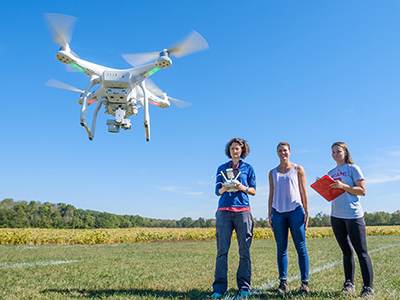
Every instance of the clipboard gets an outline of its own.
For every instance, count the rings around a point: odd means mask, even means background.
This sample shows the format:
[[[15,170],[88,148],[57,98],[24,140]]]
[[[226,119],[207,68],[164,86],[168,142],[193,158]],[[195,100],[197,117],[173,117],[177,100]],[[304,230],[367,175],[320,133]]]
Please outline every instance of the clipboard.
[[[325,175],[322,177],[312,184],[311,183],[311,188],[312,188],[329,202],[333,200],[345,192],[343,189],[335,189],[330,187],[331,184],[335,182],[329,175]]]

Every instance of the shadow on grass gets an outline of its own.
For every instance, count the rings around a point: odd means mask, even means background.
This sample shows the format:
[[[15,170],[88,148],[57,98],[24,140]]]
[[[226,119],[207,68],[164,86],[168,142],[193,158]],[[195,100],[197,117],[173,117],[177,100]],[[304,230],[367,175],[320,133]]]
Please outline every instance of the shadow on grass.
[[[96,298],[104,299],[108,297],[115,296],[122,296],[126,295],[127,297],[135,295],[143,297],[160,298],[166,298],[171,299],[175,298],[180,299],[206,299],[210,293],[194,289],[185,292],[162,290],[138,289],[102,289],[98,290],[84,289],[47,289],[42,291],[43,294],[54,293],[65,296],[69,297],[82,298],[87,298],[91,299]]]
[[[311,290],[308,294],[300,295],[296,290],[292,290],[283,294],[276,291],[276,288],[273,288],[264,290],[261,293],[253,294],[250,299],[297,299],[295,300],[304,299],[350,299],[348,298],[344,298],[339,292],[335,292],[315,291]]]
[[[184,292],[161,290],[139,289],[105,289],[101,290],[79,289],[46,289],[41,292],[45,294],[50,293],[54,293],[68,297],[96,299],[96,298],[103,299],[114,296],[124,296],[128,297],[133,295],[143,297],[166,299],[187,299],[194,300],[201,299],[203,300],[208,298],[211,292],[205,292],[200,290],[194,289]],[[277,293],[275,289],[270,289],[258,294],[253,294],[251,298],[256,299],[335,299],[343,299],[339,293],[325,292],[315,292],[311,291],[309,294],[301,296],[296,291],[291,291],[284,294]],[[234,296],[233,291],[228,291],[228,296]]]
[[[259,299],[314,299],[343,299],[343,297],[339,294],[341,293],[333,292],[325,292],[317,291],[319,292],[311,291],[310,293],[302,295],[299,294],[295,291],[291,291],[283,294],[277,292],[276,289],[268,289],[261,293],[256,295],[252,296],[252,298]]]

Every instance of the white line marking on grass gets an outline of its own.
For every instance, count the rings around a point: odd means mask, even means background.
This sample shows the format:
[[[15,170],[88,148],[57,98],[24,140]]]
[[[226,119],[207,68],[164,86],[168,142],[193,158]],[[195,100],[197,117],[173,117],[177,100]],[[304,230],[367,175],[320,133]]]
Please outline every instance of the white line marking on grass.
[[[1,263],[0,265],[0,269],[13,268],[18,268],[35,266],[39,266],[54,265],[71,263],[78,262],[78,260],[68,260],[66,261],[55,261],[43,262],[25,263],[15,263],[17,264]]]
[[[257,288],[253,289],[252,290],[251,294],[259,294],[267,290],[272,288],[277,285],[278,281],[276,280],[272,280],[268,279],[268,281]],[[341,260],[330,263],[328,263],[320,267],[316,268],[313,269],[309,271],[309,274],[313,274],[319,272],[329,269],[333,268],[334,266],[342,264],[342,260]],[[368,251],[368,253],[372,253],[380,251],[389,248],[400,246],[400,244],[393,244],[391,245],[385,246]],[[288,277],[286,282],[289,282],[300,279],[302,275],[298,274],[297,275]],[[226,296],[226,297],[222,299],[226,300],[233,299],[233,297],[231,296]]]
[[[370,251],[368,251],[368,253],[372,253],[385,249],[393,247],[400,246],[400,244],[395,244],[391,245],[385,246],[375,249],[374,249]]]

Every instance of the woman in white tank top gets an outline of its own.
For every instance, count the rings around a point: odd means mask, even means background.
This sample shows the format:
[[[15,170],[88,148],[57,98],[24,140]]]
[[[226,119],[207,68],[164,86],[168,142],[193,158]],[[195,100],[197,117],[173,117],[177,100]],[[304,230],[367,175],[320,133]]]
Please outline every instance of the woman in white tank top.
[[[277,145],[277,150],[280,161],[279,166],[269,172],[269,182],[270,188],[268,210],[269,221],[274,234],[277,246],[277,258],[280,283],[278,292],[283,293],[289,290],[287,283],[287,274],[288,260],[287,253],[289,228],[297,251],[301,277],[301,285],[298,291],[301,295],[309,292],[309,258],[306,245],[306,231],[308,223],[308,198],[306,190],[306,177],[304,169],[300,166],[288,161],[291,153],[290,146],[287,142],[282,142]]]

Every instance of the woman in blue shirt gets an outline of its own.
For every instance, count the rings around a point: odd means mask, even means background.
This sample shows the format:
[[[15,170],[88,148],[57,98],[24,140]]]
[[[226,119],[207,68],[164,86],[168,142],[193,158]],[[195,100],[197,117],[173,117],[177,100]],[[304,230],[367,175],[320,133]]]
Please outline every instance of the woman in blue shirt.
[[[246,141],[238,138],[233,138],[226,144],[225,153],[231,160],[219,166],[217,172],[215,193],[219,198],[218,209],[216,213],[217,260],[216,260],[215,279],[213,285],[213,293],[210,298],[221,298],[226,291],[228,286],[227,275],[228,266],[227,259],[233,230],[237,231],[236,232],[239,248],[240,259],[237,274],[237,284],[239,289],[239,293],[237,299],[247,299],[250,295],[251,270],[250,249],[253,233],[253,220],[248,195],[256,195],[256,186],[255,173],[251,165],[242,160],[249,154],[250,149]],[[228,186],[225,177],[229,180],[230,174],[237,177],[234,186]]]

